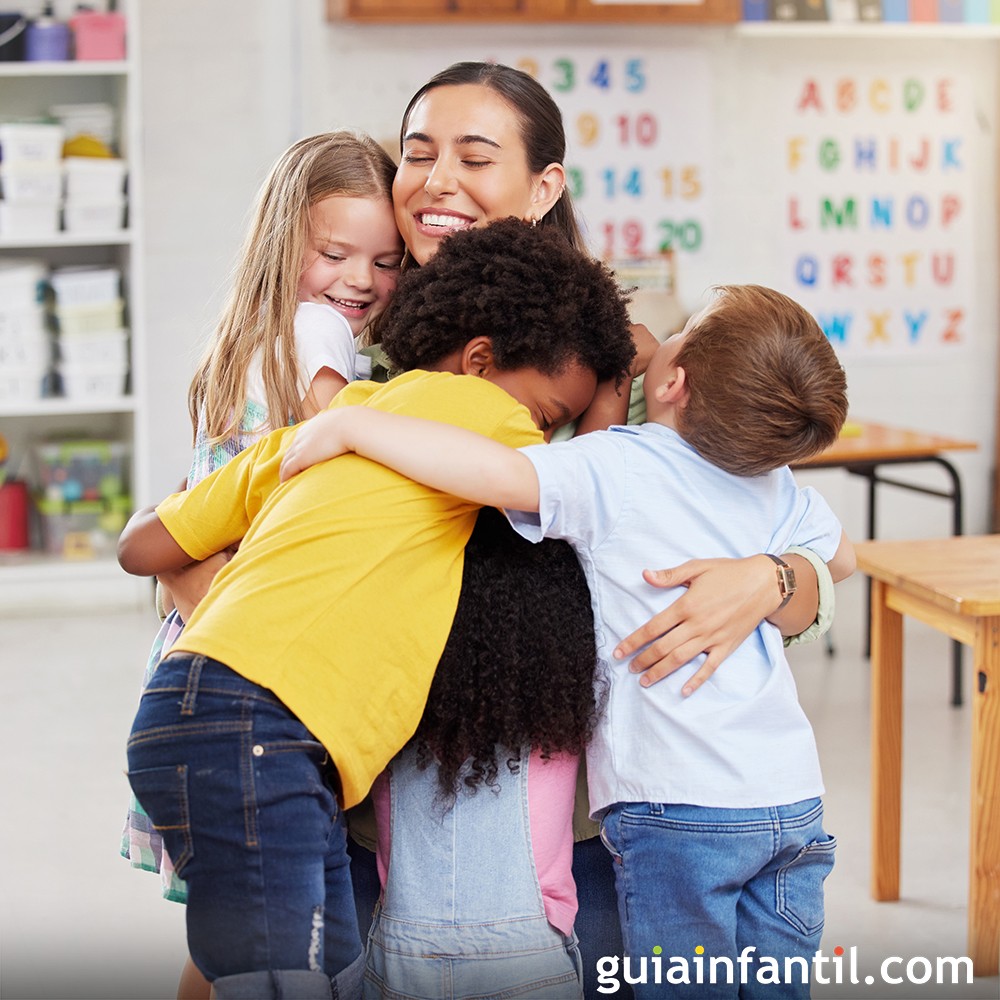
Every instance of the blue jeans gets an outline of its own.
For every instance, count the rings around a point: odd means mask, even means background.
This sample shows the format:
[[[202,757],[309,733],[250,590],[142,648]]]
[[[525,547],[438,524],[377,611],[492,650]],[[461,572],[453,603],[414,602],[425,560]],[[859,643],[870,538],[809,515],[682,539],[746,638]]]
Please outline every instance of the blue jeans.
[[[135,794],[162,836],[180,876],[188,881],[187,929],[190,954],[219,996],[270,996],[330,997],[331,981],[360,958],[362,948],[355,916],[343,820],[334,789],[336,775],[321,745],[275,695],[207,657],[175,652],[162,661],[143,694],[128,743],[129,778]]]
[[[616,860],[616,881],[626,957],[620,970],[633,980],[635,997],[772,998],[808,1000],[812,956],[818,949],[824,921],[823,883],[833,866],[835,841],[822,830],[822,801],[814,799],[771,808],[727,809],[652,803],[618,803],[603,818],[601,837]],[[668,970],[687,965],[690,985],[668,982]],[[757,972],[770,976],[768,957],[776,961],[781,982],[758,983]],[[732,982],[728,984],[726,958],[732,963]],[[786,959],[790,959],[791,976],[785,976]],[[704,970],[701,984],[697,979],[699,966]]]

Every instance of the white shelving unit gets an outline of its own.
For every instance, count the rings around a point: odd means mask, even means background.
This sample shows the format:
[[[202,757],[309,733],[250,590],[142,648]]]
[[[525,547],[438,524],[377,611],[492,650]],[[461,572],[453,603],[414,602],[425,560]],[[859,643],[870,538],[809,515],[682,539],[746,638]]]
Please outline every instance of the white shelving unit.
[[[132,497],[140,496],[148,475],[141,442],[145,440],[144,355],[141,204],[142,170],[139,112],[138,29],[139,3],[129,0],[118,5],[127,18],[127,58],[123,61],[92,61],[0,63],[0,119],[44,115],[52,105],[62,103],[108,103],[115,109],[118,152],[128,163],[128,229],[100,234],[60,233],[40,240],[18,239],[0,234],[0,258],[37,258],[57,267],[82,264],[115,266],[122,271],[131,357],[130,391],[126,396],[104,399],[47,398],[29,401],[0,401],[0,429],[10,444],[15,473],[30,478],[32,445],[62,436],[120,440],[130,444],[129,477]],[[126,576],[113,559],[64,559],[33,550],[29,552],[0,552],[0,616],[65,609],[135,605],[151,600],[149,583]]]

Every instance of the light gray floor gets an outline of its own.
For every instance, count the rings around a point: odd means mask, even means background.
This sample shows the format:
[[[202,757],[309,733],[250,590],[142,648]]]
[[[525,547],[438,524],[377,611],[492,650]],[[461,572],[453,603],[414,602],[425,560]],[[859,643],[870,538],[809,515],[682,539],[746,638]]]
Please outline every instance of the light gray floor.
[[[0,831],[0,998],[165,998],[173,996],[184,952],[183,907],[160,900],[155,877],[132,870],[116,853],[127,797],[123,748],[155,622],[151,612],[56,618],[0,619],[3,692],[0,703],[2,817]],[[878,966],[890,957],[928,959],[965,954],[970,709],[949,707],[948,641],[918,624],[907,624],[902,899],[895,904],[875,903],[868,896],[869,804],[868,665],[861,655],[861,578],[840,585],[835,657],[827,657],[822,642],[793,653],[792,660],[804,705],[817,731],[827,781],[827,827],[839,840],[837,867],[827,883],[827,927],[822,950],[856,949],[859,985],[816,985],[815,997],[902,998],[998,997],[997,978],[951,987],[934,983],[882,983]],[[891,973],[904,975],[905,963],[890,966]]]

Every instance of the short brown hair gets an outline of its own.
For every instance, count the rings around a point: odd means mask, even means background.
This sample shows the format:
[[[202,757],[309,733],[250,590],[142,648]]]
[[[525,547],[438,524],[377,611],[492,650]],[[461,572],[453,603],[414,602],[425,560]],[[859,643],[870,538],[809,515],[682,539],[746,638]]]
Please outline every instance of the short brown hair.
[[[710,462],[739,476],[755,476],[811,456],[834,443],[847,416],[846,377],[834,350],[814,318],[799,303],[772,289],[755,285],[728,285],[715,288],[718,297],[699,323],[689,330],[674,363],[685,370],[689,399],[679,413],[677,429],[684,439]]]

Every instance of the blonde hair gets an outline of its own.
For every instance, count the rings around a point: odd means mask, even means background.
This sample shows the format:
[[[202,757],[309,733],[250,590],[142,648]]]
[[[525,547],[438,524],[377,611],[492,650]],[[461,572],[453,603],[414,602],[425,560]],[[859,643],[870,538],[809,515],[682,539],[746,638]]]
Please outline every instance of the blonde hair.
[[[310,239],[310,208],[319,201],[334,195],[385,200],[391,208],[391,189],[396,167],[389,155],[369,136],[346,129],[307,137],[291,146],[276,162],[259,192],[253,218],[241,250],[229,298],[216,327],[212,344],[204,356],[188,390],[188,408],[194,428],[203,409],[208,438],[217,441],[235,432],[246,404],[247,375],[253,360],[259,356],[271,429],[303,419],[294,334],[294,318],[298,303],[299,278]]]

